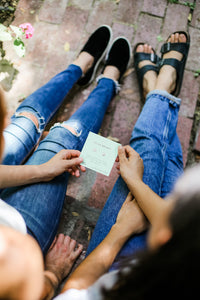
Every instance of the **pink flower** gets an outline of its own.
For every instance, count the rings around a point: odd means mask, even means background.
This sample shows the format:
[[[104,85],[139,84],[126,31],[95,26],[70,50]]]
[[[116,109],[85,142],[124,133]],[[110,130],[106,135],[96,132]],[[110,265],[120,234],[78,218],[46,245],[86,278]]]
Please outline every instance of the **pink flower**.
[[[19,27],[22,29],[26,36],[26,39],[28,39],[32,37],[34,32],[34,30],[33,26],[29,23],[22,23],[24,24],[20,24]]]

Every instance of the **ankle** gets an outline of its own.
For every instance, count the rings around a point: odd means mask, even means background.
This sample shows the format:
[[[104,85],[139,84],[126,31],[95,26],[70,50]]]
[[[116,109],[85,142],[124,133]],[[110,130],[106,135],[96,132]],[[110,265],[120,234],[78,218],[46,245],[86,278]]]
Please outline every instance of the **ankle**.
[[[78,57],[77,57],[73,63],[75,65],[79,66],[82,70],[82,71],[84,74],[91,68],[94,61],[94,57],[88,53],[86,52],[81,52]]]
[[[161,70],[158,77],[155,87],[155,89],[160,90],[167,91],[168,93],[172,93],[175,88],[176,82],[176,72],[174,68],[170,66],[164,66]],[[168,70],[165,70],[166,69]]]
[[[118,81],[120,76],[120,71],[114,66],[106,66],[106,67],[103,73],[103,76],[107,78],[111,79],[115,81]]]

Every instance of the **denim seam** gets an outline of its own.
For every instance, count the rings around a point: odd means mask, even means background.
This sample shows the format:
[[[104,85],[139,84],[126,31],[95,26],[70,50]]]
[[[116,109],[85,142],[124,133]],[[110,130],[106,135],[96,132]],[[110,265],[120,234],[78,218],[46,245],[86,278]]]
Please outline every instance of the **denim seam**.
[[[3,131],[6,132],[13,136],[19,141],[22,143],[24,147],[28,150],[28,146],[27,148],[26,144],[24,144],[24,143],[21,139],[17,138],[19,137],[17,136],[11,132],[6,130]],[[28,137],[30,135],[26,132],[24,133],[27,133]],[[20,127],[15,124],[17,127],[22,128]]]

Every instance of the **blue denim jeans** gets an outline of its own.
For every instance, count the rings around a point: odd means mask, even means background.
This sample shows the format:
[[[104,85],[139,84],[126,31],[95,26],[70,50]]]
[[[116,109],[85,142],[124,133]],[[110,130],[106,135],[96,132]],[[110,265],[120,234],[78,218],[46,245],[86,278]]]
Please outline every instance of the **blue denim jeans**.
[[[19,107],[16,113],[12,118],[12,123],[6,129],[4,134],[6,143],[4,155],[3,164],[21,164],[34,148],[40,137],[45,126],[58,109],[67,93],[82,74],[81,70],[78,66],[70,65],[67,70],[57,75],[46,84],[26,99]],[[44,182],[2,190],[0,197],[9,204],[17,209],[23,216],[27,226],[28,231],[38,242],[44,254],[45,254],[54,239],[59,223],[66,193],[67,185],[69,174],[65,173],[48,182]],[[35,165],[44,163],[50,159],[62,149],[74,149],[81,150],[89,132],[98,133],[105,113],[108,106],[115,93],[116,83],[110,79],[102,78],[99,82],[97,86],[79,109],[71,116],[69,120],[62,123],[54,125],[45,139],[40,142],[38,147],[26,162],[27,165]],[[39,119],[39,129],[37,129],[33,122],[29,119],[25,117],[19,116],[19,112],[28,112],[32,113]],[[66,128],[62,125],[68,125],[75,129],[77,135],[73,134]]]
[[[176,132],[178,117],[178,113],[181,100],[163,91],[155,90],[147,95],[146,102],[133,130],[130,142],[131,147],[135,149],[139,153],[143,160],[144,168],[143,180],[154,192],[163,197],[170,193],[178,177],[182,174],[183,170],[182,151],[179,139]],[[87,255],[103,240],[108,233],[115,222],[119,211],[129,191],[123,179],[119,177],[104,207],[97,223],[87,251]],[[139,250],[146,247],[146,232],[134,236],[129,239],[118,255],[114,264],[113,269],[116,267],[118,261],[125,256],[133,255]]]

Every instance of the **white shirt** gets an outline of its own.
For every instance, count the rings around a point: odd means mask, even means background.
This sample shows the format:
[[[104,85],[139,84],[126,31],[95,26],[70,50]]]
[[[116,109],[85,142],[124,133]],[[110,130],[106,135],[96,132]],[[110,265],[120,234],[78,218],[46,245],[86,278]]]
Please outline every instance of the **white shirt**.
[[[0,225],[2,225],[10,227],[24,234],[28,233],[27,232],[27,228],[24,220],[21,214],[14,208],[1,199],[0,200]]]
[[[86,290],[87,289],[80,290],[72,289],[68,290],[62,294],[58,295],[54,300],[103,300],[102,293],[102,288],[111,289],[114,284],[116,283],[118,275],[118,271],[116,270],[117,271],[112,271],[102,276],[91,286]]]

